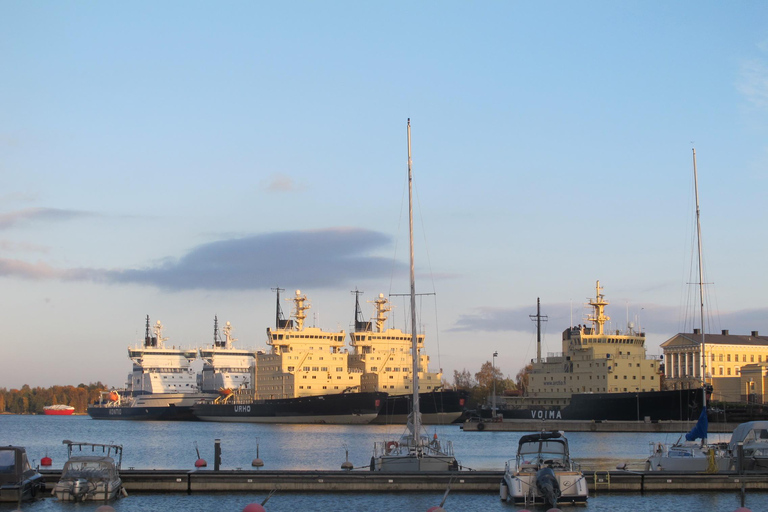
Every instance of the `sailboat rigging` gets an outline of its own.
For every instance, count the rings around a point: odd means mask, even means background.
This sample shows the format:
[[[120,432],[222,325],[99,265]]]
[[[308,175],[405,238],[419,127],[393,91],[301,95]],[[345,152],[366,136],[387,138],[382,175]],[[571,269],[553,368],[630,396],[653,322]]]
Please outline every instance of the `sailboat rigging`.
[[[402,436],[399,441],[392,440],[375,444],[371,465],[371,471],[400,472],[433,471],[449,471],[458,469],[458,463],[453,455],[452,443],[448,441],[443,447],[436,434],[432,440],[421,433],[422,428],[419,398],[419,356],[416,311],[415,268],[414,257],[412,167],[410,118],[407,124],[408,158],[409,237],[410,255],[410,290],[412,378],[411,382],[413,389],[412,406],[407,427],[409,432]]]

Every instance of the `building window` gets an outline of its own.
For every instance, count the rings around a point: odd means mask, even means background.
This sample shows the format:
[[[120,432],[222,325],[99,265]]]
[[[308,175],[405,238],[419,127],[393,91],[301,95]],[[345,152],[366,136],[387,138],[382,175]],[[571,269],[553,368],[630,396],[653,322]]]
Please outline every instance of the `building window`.
[[[719,369],[719,375],[721,375],[722,377],[724,368],[723,366],[720,366]]]
[[[740,375],[740,367],[736,366],[738,367],[735,367],[735,373],[736,375]]]
[[[715,362],[715,355],[713,352],[711,355],[711,361],[714,362]]]
[[[754,362],[754,354],[753,354],[751,355],[750,356],[750,362]]]
[[[719,354],[719,362],[723,362],[724,359],[723,354]]]
[[[731,354],[727,354],[727,362],[731,362]]]
[[[727,375],[731,375],[731,368],[729,368],[731,367],[727,368]]]
[[[742,356],[742,362],[746,362],[746,354],[745,354],[743,355]]]

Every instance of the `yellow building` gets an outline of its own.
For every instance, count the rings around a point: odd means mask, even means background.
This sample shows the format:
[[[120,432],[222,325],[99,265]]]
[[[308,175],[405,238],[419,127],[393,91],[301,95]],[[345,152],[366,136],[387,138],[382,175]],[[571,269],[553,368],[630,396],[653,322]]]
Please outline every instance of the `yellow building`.
[[[607,331],[604,326],[610,318],[605,313],[605,306],[610,303],[604,299],[598,280],[596,287],[596,297],[588,302],[594,311],[587,320],[592,323],[592,327],[582,326],[570,327],[562,333],[562,353],[534,362],[529,377],[529,385],[525,402],[530,404],[567,406],[573,393],[613,393],[655,391],[660,390],[660,360],[646,356],[645,333],[636,331],[632,325],[625,333],[618,330]],[[508,403],[517,399],[507,399]]]
[[[409,394],[413,392],[413,383],[412,370],[413,366],[412,345],[412,335],[395,328],[383,328],[387,319],[386,313],[391,310],[388,299],[381,294],[373,302],[376,314],[374,318],[375,328],[368,322],[362,321],[359,302],[356,302],[356,313],[355,332],[349,333],[353,352],[349,356],[350,369],[362,372],[361,387],[362,393],[379,391],[395,395]],[[441,386],[442,376],[441,372],[429,372],[429,356],[423,353],[425,334],[417,334],[419,385],[419,392],[435,391]]]
[[[731,335],[727,329],[718,334],[702,334],[700,329],[694,329],[693,333],[679,333],[660,345],[664,352],[665,368],[665,389],[687,389],[701,387],[703,369],[707,383],[713,386],[713,399],[731,402],[745,401],[747,395],[760,396],[760,402],[765,394],[765,368],[768,361],[768,337],[760,336],[758,331],[752,331],[751,335]],[[704,362],[701,358],[702,340],[704,344]]]
[[[349,367],[348,362],[349,355],[345,345],[345,332],[328,332],[316,327],[305,327],[304,322],[306,318],[305,311],[310,308],[306,297],[297,290],[295,296],[291,300],[295,303],[291,321],[282,320],[276,329],[267,328],[267,344],[272,347],[269,354],[257,354],[256,363],[252,368],[252,382],[256,383],[254,392],[257,399],[288,398],[339,393],[346,391],[360,391],[362,372]]]

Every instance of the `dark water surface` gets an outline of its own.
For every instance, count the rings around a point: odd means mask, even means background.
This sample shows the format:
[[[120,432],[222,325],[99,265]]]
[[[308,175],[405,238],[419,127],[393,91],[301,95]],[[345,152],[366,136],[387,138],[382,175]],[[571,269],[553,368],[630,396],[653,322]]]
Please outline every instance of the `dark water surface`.
[[[24,445],[35,464],[45,455],[53,458],[53,468],[61,468],[66,460],[66,449],[61,440],[122,444],[124,448],[123,466],[145,469],[192,469],[197,457],[193,442],[197,441],[202,456],[212,468],[214,438],[222,439],[222,469],[251,469],[251,462],[256,456],[256,444],[267,469],[316,470],[338,470],[345,457],[345,445],[349,450],[349,460],[358,467],[368,466],[374,443],[402,433],[404,426],[264,425],[227,423],[96,421],[86,416],[61,417],[0,415],[0,444]],[[274,495],[266,507],[269,512],[314,510],[367,511],[375,510],[424,511],[440,503],[443,494],[421,493],[384,493],[368,494],[350,493],[316,494],[287,493]],[[599,494],[591,497],[587,507],[570,508],[576,510],[623,512],[656,511],[734,511],[740,504],[738,493],[626,494]],[[591,468],[612,469],[617,462],[641,460],[648,456],[649,443],[654,441],[673,442],[680,435],[621,433],[565,433],[570,441],[572,457]],[[521,432],[462,432],[457,425],[429,427],[430,436],[437,432],[439,439],[453,441],[456,455],[464,467],[481,470],[503,470],[506,461],[513,458]],[[118,511],[240,511],[249,503],[263,501],[265,494],[200,495],[164,494],[134,494],[111,504]],[[523,509],[500,502],[498,494],[455,493],[449,495],[445,508],[449,511],[511,511]],[[24,505],[22,510],[40,512],[56,511],[93,512],[100,504],[68,504],[46,499],[39,502]],[[746,505],[754,511],[768,511],[768,493],[751,492],[746,498]],[[16,505],[1,504],[0,512],[16,510]]]

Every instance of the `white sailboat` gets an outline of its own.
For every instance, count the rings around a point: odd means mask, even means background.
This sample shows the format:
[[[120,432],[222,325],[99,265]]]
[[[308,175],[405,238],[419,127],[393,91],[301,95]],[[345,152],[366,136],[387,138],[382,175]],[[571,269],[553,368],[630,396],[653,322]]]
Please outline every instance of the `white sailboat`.
[[[412,172],[411,150],[410,119],[408,119],[407,128],[408,152],[409,229],[410,253],[410,289],[412,377],[412,410],[407,422],[407,432],[399,439],[374,443],[374,454],[371,460],[371,471],[396,472],[445,471],[458,470],[458,463],[453,454],[452,442],[441,443],[435,435],[431,440],[422,429],[419,401],[419,355],[416,316],[415,310],[416,304],[414,258]]]
[[[705,349],[705,338],[704,303],[701,229],[697,171],[695,149],[693,149],[693,163],[695,198],[698,257],[698,276],[700,317],[701,325],[701,337],[700,354],[702,386],[702,410],[698,422],[690,432],[673,444],[651,443],[651,454],[646,463],[646,470],[653,471],[691,471],[712,473],[729,470],[732,464],[732,455],[725,443],[707,444],[708,429],[707,406],[707,363]]]

